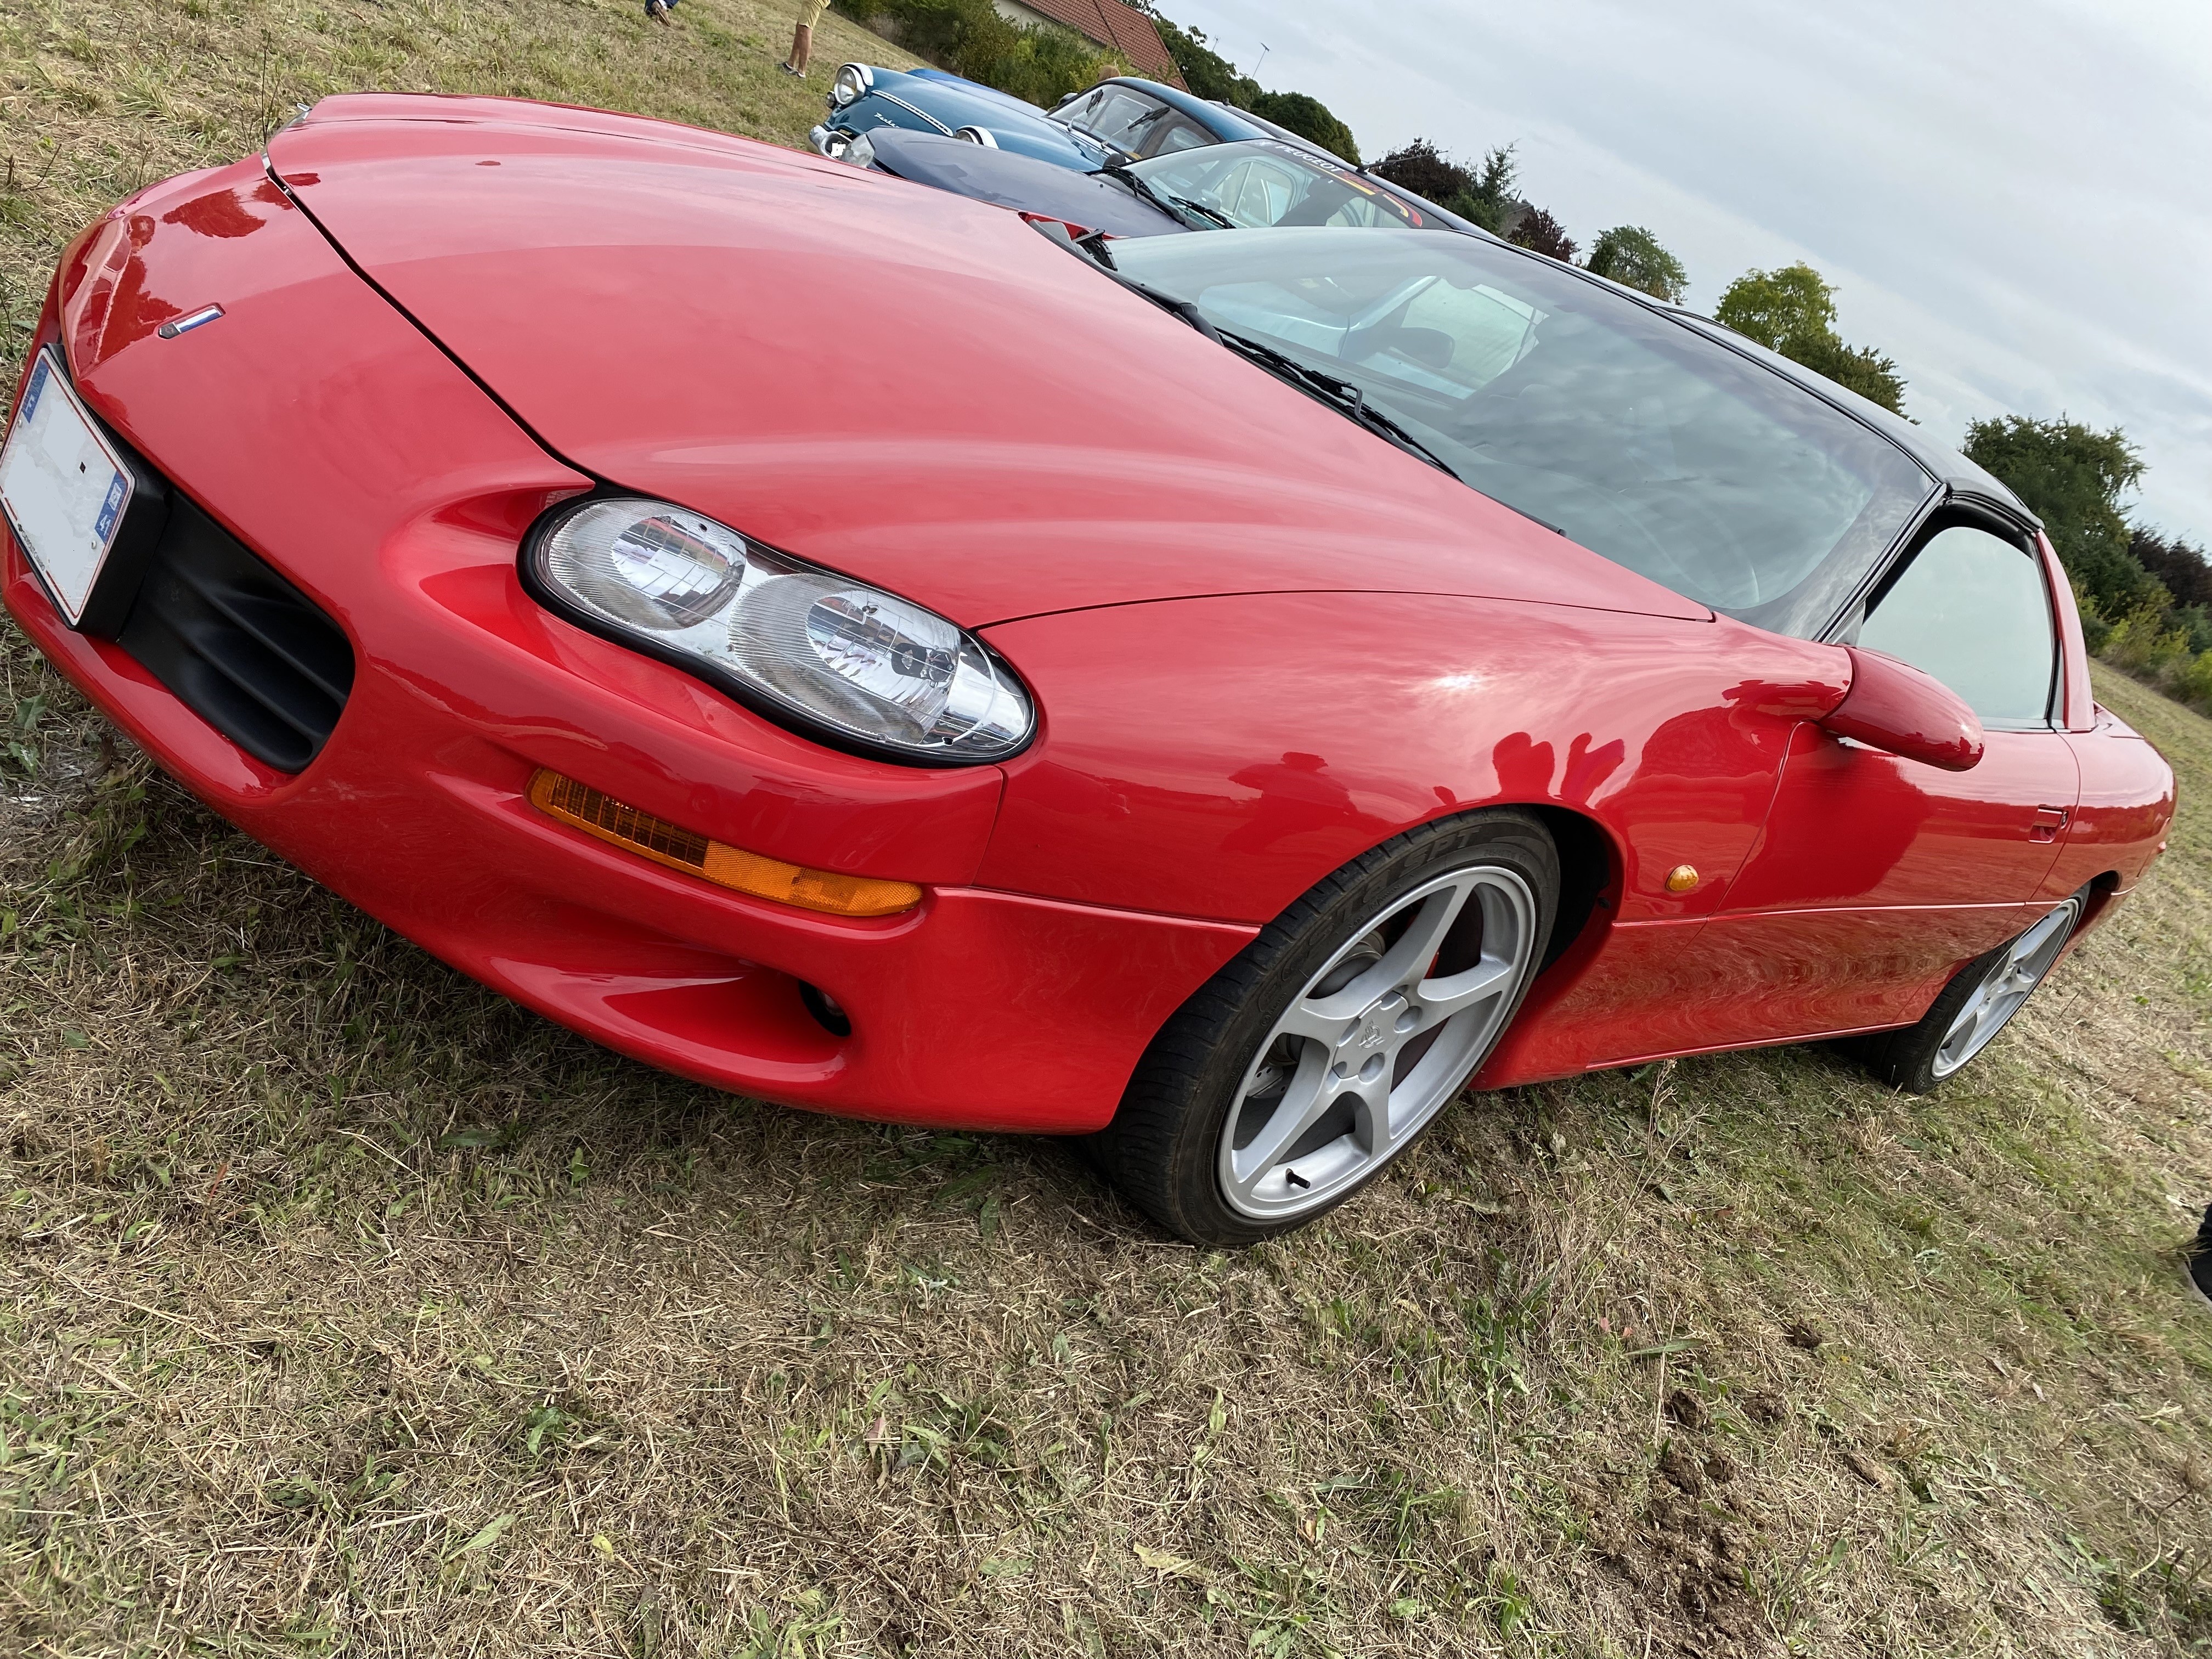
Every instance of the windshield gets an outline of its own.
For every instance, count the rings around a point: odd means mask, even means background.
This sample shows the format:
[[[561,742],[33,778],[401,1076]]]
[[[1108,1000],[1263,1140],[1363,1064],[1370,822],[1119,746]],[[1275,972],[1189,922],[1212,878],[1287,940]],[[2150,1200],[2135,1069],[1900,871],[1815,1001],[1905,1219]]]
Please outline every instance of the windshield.
[[[1133,154],[1137,153],[1148,131],[1173,113],[1164,103],[1129,88],[1107,83],[1063,104],[1049,112],[1049,118],[1071,126]]]
[[[1141,179],[1155,198],[1182,216],[1206,227],[1263,228],[1275,225],[1442,228],[1383,190],[1346,170],[1334,168],[1278,142],[1253,140],[1212,146],[1131,164],[1125,172]]]
[[[1351,237],[1328,229],[1278,229],[1116,240],[1112,258],[1121,273],[1193,307],[1221,331],[1243,336],[1346,383],[1474,488],[1689,599],[1774,631],[1808,637],[1826,624],[1930,492],[1933,481],[1905,453],[1784,377],[1545,258],[1469,235]]]

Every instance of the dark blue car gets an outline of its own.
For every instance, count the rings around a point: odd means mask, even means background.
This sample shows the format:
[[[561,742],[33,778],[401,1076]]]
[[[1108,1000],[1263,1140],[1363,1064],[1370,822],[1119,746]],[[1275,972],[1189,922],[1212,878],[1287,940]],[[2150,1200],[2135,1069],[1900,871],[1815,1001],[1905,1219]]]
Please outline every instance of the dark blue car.
[[[1064,100],[1050,112],[963,77],[929,67],[907,71],[848,63],[840,68],[831,83],[829,117],[809,135],[816,149],[823,155],[868,164],[870,148],[853,149],[872,131],[888,127],[957,137],[1087,173],[1116,161],[1148,158],[1216,143],[1266,137],[1327,155],[1310,141],[1243,112],[1203,100],[1180,89],[1137,77],[1114,77]]]
[[[1033,221],[1054,221],[1076,239],[1101,232],[1110,237],[1143,236],[1200,230],[1304,226],[1451,230],[1483,235],[1478,228],[1401,188],[1326,157],[1317,150],[1267,137],[1205,146],[1081,172],[1021,155],[935,133],[878,128],[854,143],[847,158],[865,157],[877,171],[1018,210]]]

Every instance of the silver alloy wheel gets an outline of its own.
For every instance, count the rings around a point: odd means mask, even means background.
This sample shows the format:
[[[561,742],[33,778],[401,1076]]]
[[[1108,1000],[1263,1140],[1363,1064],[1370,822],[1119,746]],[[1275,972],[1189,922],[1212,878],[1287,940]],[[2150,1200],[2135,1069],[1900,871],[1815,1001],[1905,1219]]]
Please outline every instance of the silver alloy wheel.
[[[1400,1152],[1451,1097],[1497,1037],[1535,959],[1537,903],[1524,879],[1507,867],[1477,864],[1438,876],[1401,896],[1351,934],[1301,990],[1255,1051],[1223,1128],[1217,1165],[1221,1194],[1231,1209],[1255,1220],[1282,1221],[1328,1203]]]
[[[2001,952],[1962,1005],[1938,1046],[1929,1068],[1933,1079],[1940,1079],[1957,1071],[1985,1047],[2022,1005],[2054,964],[2073,928],[2080,907],[2078,899],[2070,898],[2012,942]]]

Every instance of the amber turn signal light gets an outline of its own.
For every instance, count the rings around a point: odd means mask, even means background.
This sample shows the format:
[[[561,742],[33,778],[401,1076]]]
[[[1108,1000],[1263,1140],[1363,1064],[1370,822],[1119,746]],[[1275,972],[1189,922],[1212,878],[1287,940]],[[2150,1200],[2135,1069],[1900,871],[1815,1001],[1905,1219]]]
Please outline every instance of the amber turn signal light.
[[[539,769],[531,779],[527,797],[538,810],[598,839],[655,862],[748,895],[828,914],[865,917],[892,915],[913,908],[921,901],[921,889],[913,883],[846,875],[793,865],[736,848],[646,813],[554,771]]]

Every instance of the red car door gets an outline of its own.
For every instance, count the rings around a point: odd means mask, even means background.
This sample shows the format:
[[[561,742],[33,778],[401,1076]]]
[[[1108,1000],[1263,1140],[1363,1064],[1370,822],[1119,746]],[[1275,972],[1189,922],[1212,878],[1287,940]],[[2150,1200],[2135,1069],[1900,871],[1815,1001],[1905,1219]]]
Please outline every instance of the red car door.
[[[1981,522],[1938,521],[1875,593],[1855,643],[1905,660],[1942,679],[1976,709],[1988,733],[1984,758],[1960,774],[1875,751],[1807,724],[1795,734],[1759,846],[1695,949],[1709,985],[1711,1047],[1794,1039],[1902,1024],[1916,1018],[1958,966],[2023,929],[2058,900],[2047,882],[2079,795],[2079,766],[2064,732],[2057,605],[2037,548]]]

